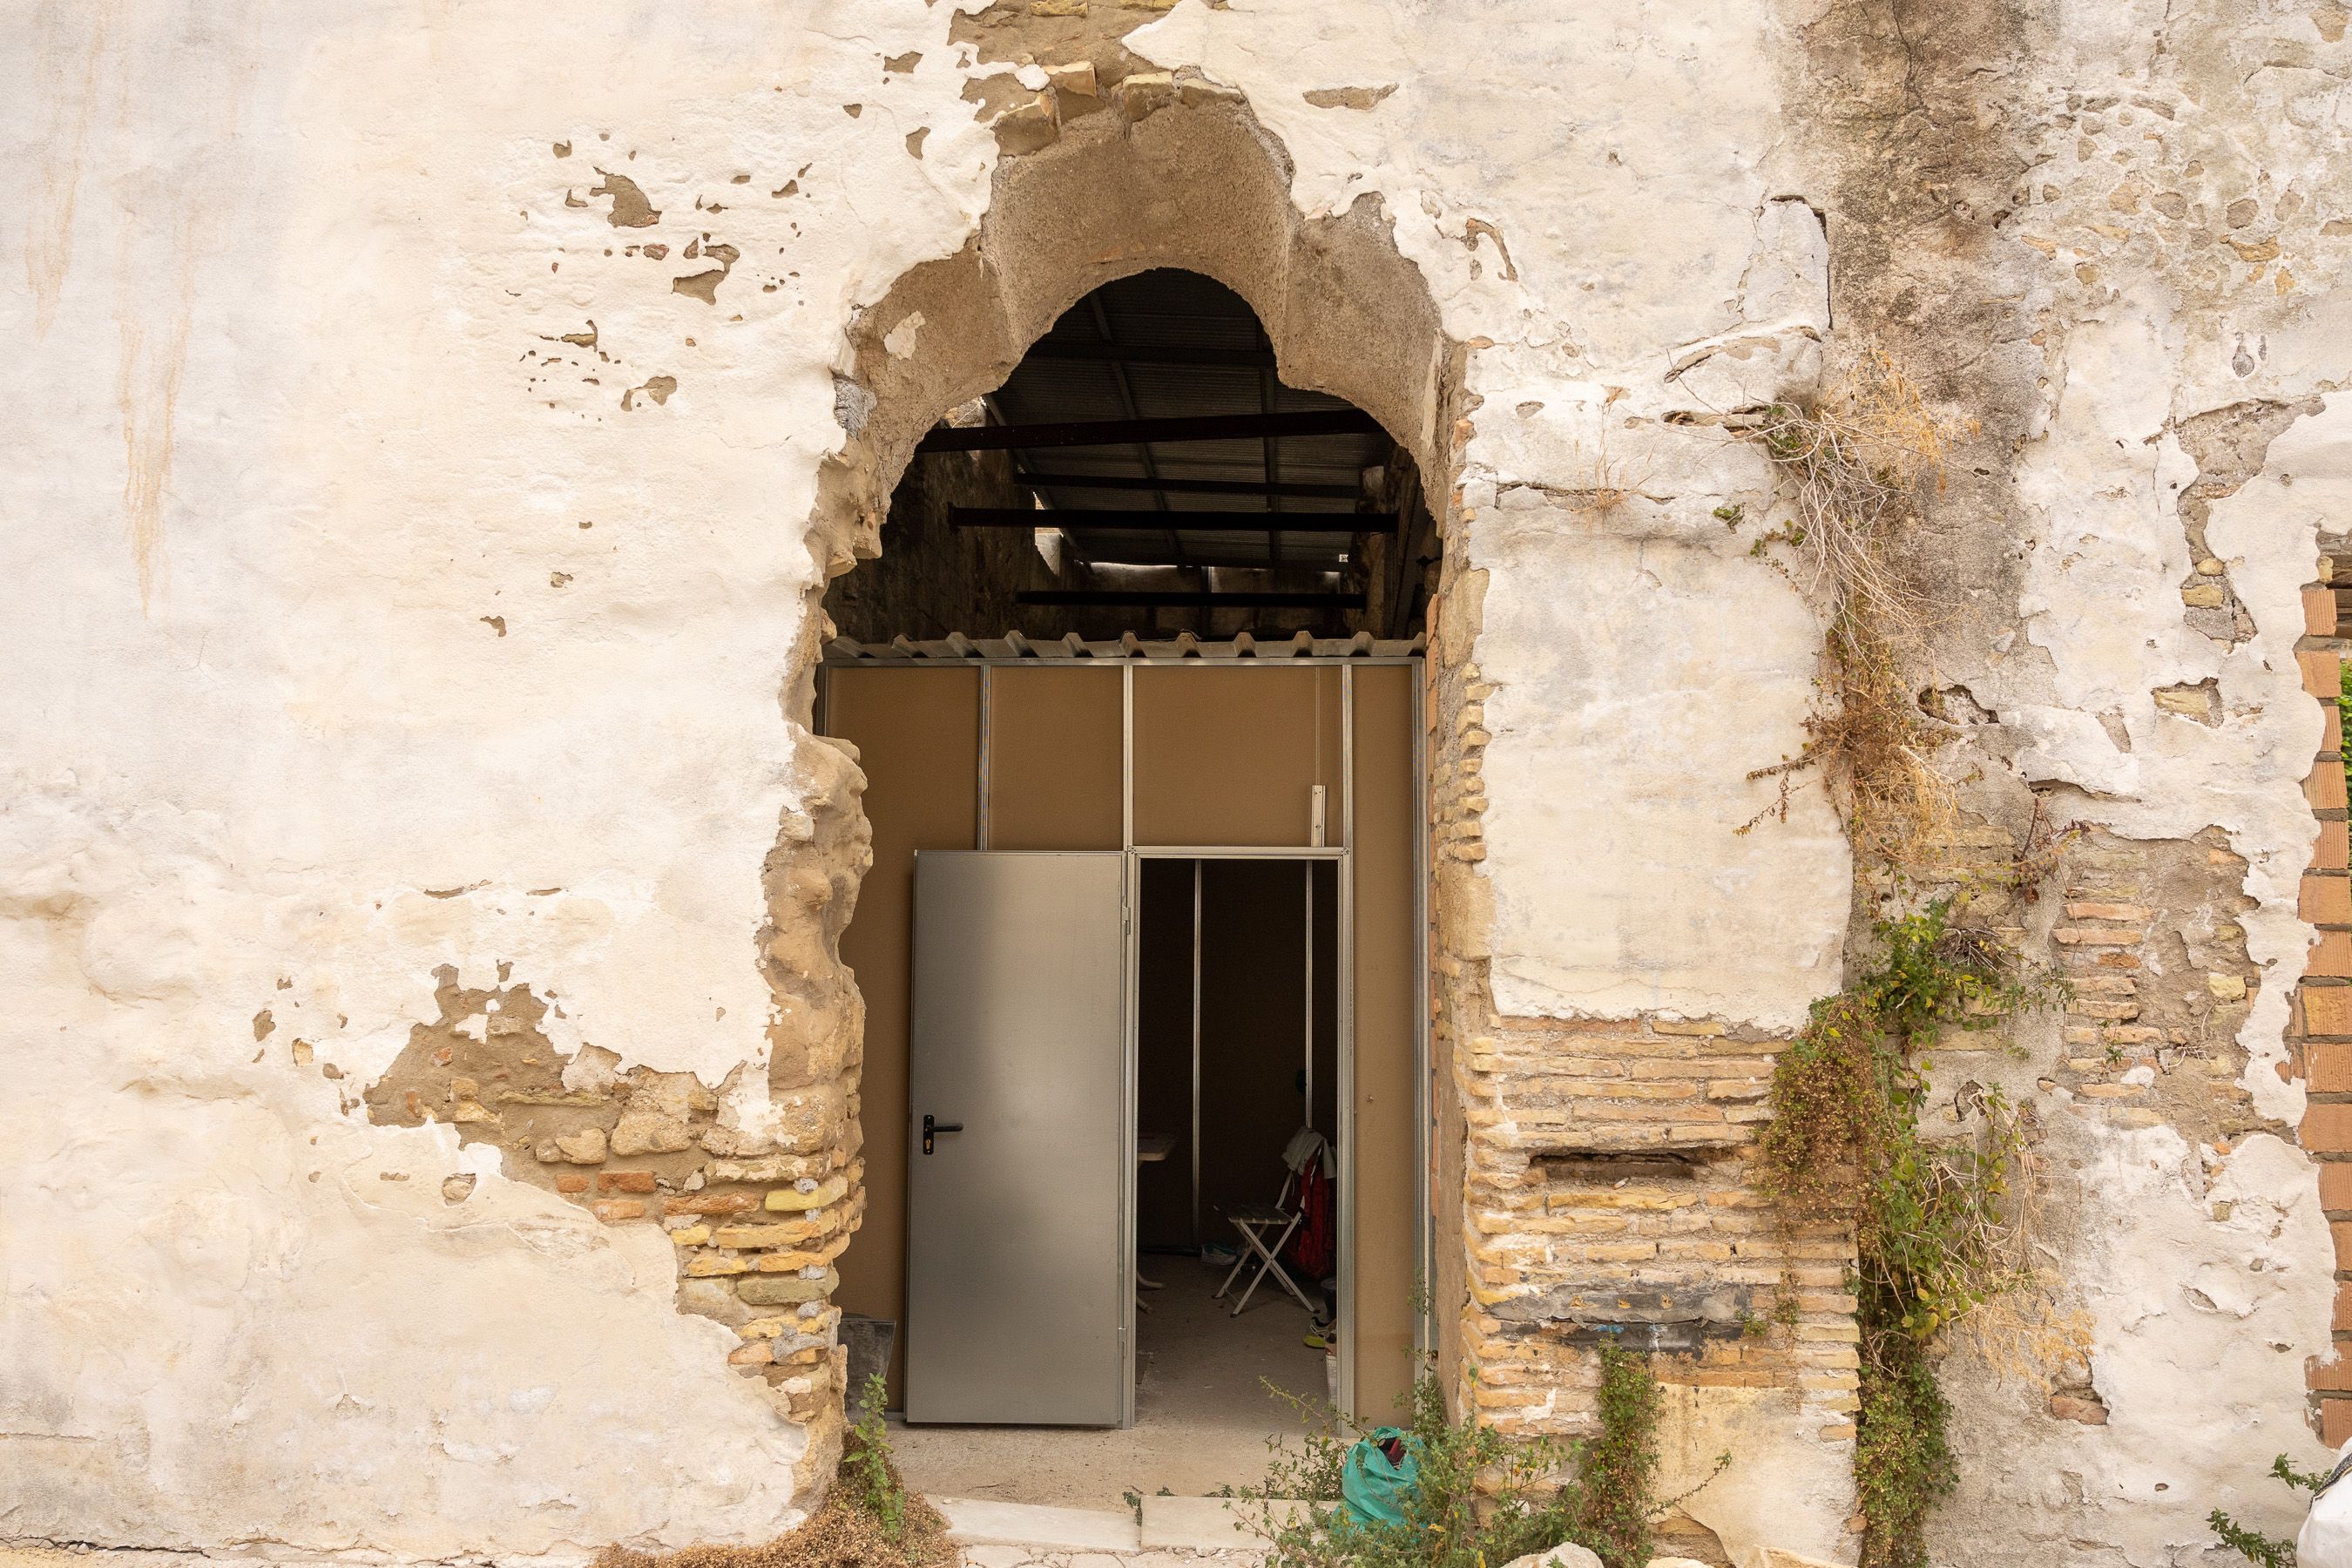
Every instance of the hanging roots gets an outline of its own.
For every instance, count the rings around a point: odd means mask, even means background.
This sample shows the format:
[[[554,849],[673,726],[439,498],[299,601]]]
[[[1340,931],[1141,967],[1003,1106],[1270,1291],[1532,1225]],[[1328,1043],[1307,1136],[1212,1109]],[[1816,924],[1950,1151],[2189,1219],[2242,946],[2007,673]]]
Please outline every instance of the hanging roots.
[[[1952,787],[1932,763],[1946,736],[1919,709],[1906,674],[1906,655],[1916,654],[1930,617],[1931,599],[1907,576],[1895,546],[1916,521],[1916,499],[1940,478],[1948,446],[1968,428],[1931,414],[1918,390],[1883,351],[1871,347],[1842,383],[1811,406],[1776,403],[1748,428],[1774,463],[1794,516],[1751,546],[1759,557],[1780,545],[1795,557],[1789,574],[1826,609],[1822,701],[1806,722],[1808,741],[1799,756],[1751,772],[1750,778],[1780,778],[1780,797],[1747,827],[1769,816],[1785,820],[1793,776],[1818,767],[1828,780],[1857,851],[1902,864],[1917,840],[1949,824],[1955,810]]]

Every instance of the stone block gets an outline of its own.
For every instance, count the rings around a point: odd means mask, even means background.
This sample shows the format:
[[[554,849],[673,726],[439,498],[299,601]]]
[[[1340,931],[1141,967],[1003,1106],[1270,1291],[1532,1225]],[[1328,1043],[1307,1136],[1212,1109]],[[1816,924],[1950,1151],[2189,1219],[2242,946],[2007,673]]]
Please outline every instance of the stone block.
[[[837,1274],[828,1269],[821,1279],[809,1279],[793,1277],[755,1276],[739,1280],[737,1290],[741,1299],[756,1305],[781,1305],[819,1300],[830,1296],[838,1284]]]
[[[671,1197],[666,1204],[666,1212],[716,1216],[740,1215],[756,1211],[760,1202],[758,1194],[740,1192],[718,1193],[704,1192]]]
[[[771,1191],[766,1194],[765,1206],[772,1211],[803,1211],[823,1208],[837,1201],[846,1194],[847,1184],[845,1176],[836,1175],[817,1184],[812,1191],[803,1192],[795,1187],[779,1188]]]
[[[716,1160],[709,1168],[709,1178],[712,1183],[792,1183],[805,1178],[821,1178],[831,1169],[832,1160],[825,1154],[767,1154],[751,1160]]]
[[[2152,911],[2146,906],[2129,903],[2079,900],[2070,900],[2064,906],[2064,912],[2069,920],[2118,921],[2144,924],[2152,918]]]
[[[691,1145],[691,1139],[687,1123],[683,1118],[656,1112],[632,1110],[623,1114],[610,1137],[611,1154],[625,1157],[684,1151]]]
[[[601,1163],[608,1155],[608,1139],[601,1127],[590,1127],[573,1133],[557,1136],[551,1142],[557,1155],[562,1161],[580,1164]]]
[[[640,1199],[601,1199],[593,1205],[593,1211],[601,1221],[612,1222],[639,1218],[646,1214],[647,1205]]]
[[[1528,1554],[1511,1561],[1505,1568],[1601,1568],[1601,1560],[1589,1549],[1571,1543],[1564,1543],[1546,1551]]]
[[[819,1228],[803,1221],[765,1225],[719,1226],[715,1233],[716,1244],[722,1247],[749,1249],[789,1247],[813,1237]]]

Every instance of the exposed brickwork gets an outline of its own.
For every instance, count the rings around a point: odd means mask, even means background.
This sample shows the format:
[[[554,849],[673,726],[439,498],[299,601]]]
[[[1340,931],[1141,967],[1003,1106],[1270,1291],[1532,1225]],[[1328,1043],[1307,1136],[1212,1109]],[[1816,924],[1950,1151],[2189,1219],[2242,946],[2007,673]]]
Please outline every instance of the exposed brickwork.
[[[454,967],[437,973],[440,1018],[416,1026],[389,1071],[356,1096],[345,1087],[345,1110],[365,1103],[371,1121],[394,1125],[453,1124],[464,1142],[497,1145],[509,1175],[544,1186],[608,1225],[658,1224],[679,1251],[679,1310],[715,1319],[740,1337],[727,1363],[768,1386],[781,1414],[811,1431],[803,1480],[829,1475],[839,1448],[846,1364],[830,1298],[839,1280],[833,1265],[859,1226],[866,1206],[856,1117],[862,1006],[838,960],[838,937],[866,857],[866,828],[855,805],[863,780],[837,752],[834,772],[806,780],[804,813],[786,820],[787,845],[806,850],[771,864],[778,919],[767,936],[768,971],[781,999],[769,1072],[772,1111],[754,1128],[727,1125],[739,1081],[707,1086],[690,1073],[625,1068],[614,1053],[588,1044],[568,1056],[557,1050],[545,1026],[562,1003],[509,981],[504,965],[495,988],[462,987]],[[267,1013],[255,1022],[257,1039],[271,1032]],[[294,1041],[296,1062],[309,1064],[309,1047]]]
[[[373,1120],[404,1125],[453,1121],[464,1142],[492,1142],[508,1153],[509,1173],[550,1186],[606,1224],[658,1223],[679,1250],[682,1308],[726,1322],[745,1342],[728,1361],[765,1381],[795,1421],[816,1421],[838,1385],[837,1313],[824,1302],[837,1279],[832,1267],[863,1216],[862,1164],[840,1146],[742,1157],[747,1143],[764,1143],[718,1125],[719,1095],[688,1075],[618,1069],[618,1058],[592,1046],[568,1059],[558,1055],[541,1030],[548,1004],[520,984],[472,992],[444,972],[440,1021],[417,1027],[399,1063],[365,1095]]]
[[[2170,1125],[2191,1138],[2222,1148],[2262,1123],[2244,1093],[2233,1086],[2244,1065],[2235,1039],[2262,982],[2235,918],[2247,900],[2238,892],[2243,865],[2212,832],[2187,843],[2125,841],[2100,832],[2069,846],[2058,867],[2063,900],[2051,944],[2069,986],[2059,1060],[2039,1085],[2046,1092],[2063,1090],[2071,1114],[2117,1127]]]
[[[1831,1441],[1851,1436],[1857,1340],[1845,1286],[1853,1248],[1843,1234],[1789,1232],[1755,1191],[1749,1153],[1766,1109],[1772,1058],[1786,1044],[1704,1022],[1560,1023],[1496,1019],[1452,1053],[1456,1084],[1472,1129],[1465,1191],[1472,1231],[1466,1347],[1480,1369],[1475,1401],[1506,1431],[1578,1431],[1585,1426],[1596,1374],[1591,1349],[1603,1336],[1664,1352],[1654,1368],[1662,1382],[1689,1385],[1796,1388]]]
[[[2320,931],[2291,1018],[2290,1047],[2306,1081],[2308,1106],[2299,1133],[2304,1146],[2321,1163],[2320,1197],[2336,1241],[2338,1291],[2332,1329],[2339,1357],[2352,1358],[2352,879],[2347,879],[2347,798],[2340,705],[2342,651],[2337,583],[2352,584],[2352,559],[2340,555],[2324,563],[2325,582],[2304,590],[2305,638],[2298,654],[2305,688],[2326,706],[2327,721],[2305,795],[2322,823],[2312,866],[2302,885],[2298,912]],[[2340,1359],[2333,1367],[2312,1366],[2310,1378],[2322,1440],[2336,1446],[2352,1437],[2352,1384],[2343,1376],[2352,1359]]]
[[[1785,1390],[1808,1429],[1827,1443],[1853,1439],[1859,1360],[1848,1278],[1853,1248],[1844,1234],[1790,1232],[1756,1192],[1751,1159],[1781,1040],[1709,1020],[1553,1021],[1505,1018],[1494,1012],[1484,953],[1486,903],[1473,869],[1483,858],[1485,701],[1495,690],[1468,658],[1484,584],[1472,575],[1447,581],[1430,662],[1434,700],[1431,827],[1438,931],[1433,1048],[1442,1107],[1457,1107],[1465,1139],[1440,1177],[1459,1180],[1461,1255],[1438,1261],[1441,1304],[1459,1316],[1440,1335],[1457,1353],[1447,1366],[1453,1397],[1506,1433],[1578,1434],[1592,1426],[1601,1340],[1652,1351],[1654,1374],[1670,1386]]]

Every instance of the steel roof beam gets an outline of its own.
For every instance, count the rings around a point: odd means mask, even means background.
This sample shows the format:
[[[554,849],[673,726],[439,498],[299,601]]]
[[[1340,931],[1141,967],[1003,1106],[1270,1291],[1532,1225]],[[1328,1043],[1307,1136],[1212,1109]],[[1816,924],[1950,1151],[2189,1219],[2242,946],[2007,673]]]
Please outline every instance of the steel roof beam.
[[[1265,437],[1381,434],[1382,428],[1370,416],[1354,408],[1049,424],[933,427],[918,445],[919,452],[932,452],[1115,445],[1134,443],[1252,439]]]
[[[1056,528],[1069,532],[1099,530],[1136,530],[1243,532],[1394,533],[1397,524],[1396,512],[1312,513],[1276,513],[1202,510],[1169,512],[1135,510],[986,508],[954,507],[950,510],[950,526],[958,528]]]

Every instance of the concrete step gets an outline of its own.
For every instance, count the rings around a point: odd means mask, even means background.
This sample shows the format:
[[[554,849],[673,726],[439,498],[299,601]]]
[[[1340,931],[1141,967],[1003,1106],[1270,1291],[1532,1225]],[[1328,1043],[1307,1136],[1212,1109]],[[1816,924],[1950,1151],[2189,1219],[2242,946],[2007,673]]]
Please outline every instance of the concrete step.
[[[934,1497],[929,1500],[948,1521],[950,1538],[961,1548],[964,1568],[1262,1568],[1267,1542],[1259,1527],[1267,1521],[1286,1522],[1307,1504],[1289,1501],[1250,1503],[1215,1498],[1150,1497],[1143,1500],[1140,1524],[1132,1512],[1048,1507],[991,1500]]]
[[[934,1498],[929,1500],[947,1521],[950,1539],[962,1546],[1003,1545],[1031,1547],[1044,1551],[1132,1552],[1141,1549],[1140,1530],[1132,1512],[1105,1511],[953,1498]]]
[[[1197,1551],[1262,1551],[1269,1542],[1268,1531],[1288,1523],[1311,1505],[1292,1500],[1252,1501],[1210,1497],[1150,1496],[1141,1500],[1140,1544],[1147,1549],[1177,1549]]]

